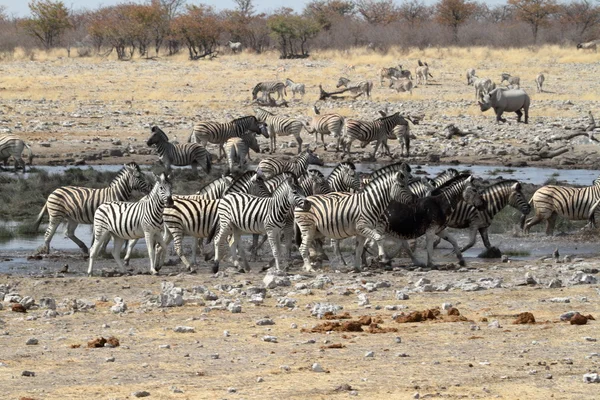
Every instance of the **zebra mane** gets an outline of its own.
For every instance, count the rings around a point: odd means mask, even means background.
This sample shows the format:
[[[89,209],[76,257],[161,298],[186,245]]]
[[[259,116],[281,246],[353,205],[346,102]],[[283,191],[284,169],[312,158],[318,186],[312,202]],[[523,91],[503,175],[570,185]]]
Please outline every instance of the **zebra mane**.
[[[110,182],[109,187],[111,187],[115,185],[128,173],[130,167],[131,168],[135,168],[137,172],[141,172],[141,170],[138,164],[134,162],[130,162],[130,163],[125,164],[121,170],[120,169],[114,179]]]
[[[390,172],[396,172],[401,170],[403,164],[406,165],[406,170],[409,174],[411,171],[411,166],[403,162],[398,162],[396,163],[390,164],[380,168],[374,171],[369,175],[371,175],[371,179],[375,179]]]
[[[237,192],[241,188],[248,187],[250,180],[256,175],[256,171],[246,171],[232,182],[228,189],[223,193],[223,197],[228,194]]]
[[[363,187],[362,193],[363,193],[370,187],[374,186],[387,179],[390,179],[395,177],[396,173],[402,173],[401,169],[396,171],[391,171],[394,173],[385,173],[378,176],[371,180],[368,184]]]
[[[390,115],[387,115],[379,117],[376,121],[385,121],[385,120],[394,118],[401,115],[397,112]]]
[[[258,110],[267,114],[271,116],[275,116],[275,114],[260,107],[257,107],[257,111]]]
[[[223,176],[225,177],[218,178],[202,186],[196,193],[196,195],[199,195],[209,191],[214,187],[217,187],[221,185],[227,185],[228,183],[228,179],[233,179],[227,176]]]
[[[339,167],[348,166],[350,169],[355,170],[356,170],[355,164],[353,162],[349,161],[345,161],[338,164],[334,169],[334,170],[338,168]]]
[[[454,177],[442,185],[431,192],[431,196],[436,196],[442,194],[447,191],[450,190],[456,185],[462,184],[465,180],[472,176],[472,175],[464,173]]]
[[[240,117],[232,120],[229,122],[236,124],[243,121],[243,120],[252,119],[256,119],[256,117],[252,115],[250,115],[248,116]]]
[[[489,185],[483,189],[483,192],[486,193],[492,190],[496,189],[500,187],[510,187],[516,183],[520,183],[518,180],[514,179],[509,179],[507,180],[502,180],[493,184]]]

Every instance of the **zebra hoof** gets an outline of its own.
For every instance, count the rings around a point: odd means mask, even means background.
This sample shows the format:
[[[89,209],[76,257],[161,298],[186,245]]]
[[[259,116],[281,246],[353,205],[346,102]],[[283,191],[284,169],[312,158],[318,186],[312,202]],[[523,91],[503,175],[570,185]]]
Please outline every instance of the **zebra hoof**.
[[[215,263],[212,268],[212,273],[215,274],[218,272],[219,268],[219,264],[217,263]]]

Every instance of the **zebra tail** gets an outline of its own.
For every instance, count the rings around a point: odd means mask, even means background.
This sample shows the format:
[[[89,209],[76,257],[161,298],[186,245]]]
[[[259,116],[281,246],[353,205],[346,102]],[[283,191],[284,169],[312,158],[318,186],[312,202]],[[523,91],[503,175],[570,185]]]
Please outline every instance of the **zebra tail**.
[[[37,231],[41,222],[43,217],[47,210],[47,203],[45,203],[35,222],[34,223],[34,231]]]
[[[296,246],[300,246],[302,243],[302,237],[300,229],[298,224],[294,224],[295,226],[295,237],[294,237]]]
[[[216,233],[218,225],[219,225],[219,218],[218,215],[209,232],[209,234],[206,240],[206,242],[207,244],[211,242],[213,239]]]
[[[207,152],[206,157],[206,161],[205,170],[207,174],[210,174],[212,166],[212,158],[211,154]]]
[[[29,155],[28,159],[29,163],[30,166],[34,164],[32,164],[34,157],[31,148],[28,144],[24,143],[24,144],[28,150]]]

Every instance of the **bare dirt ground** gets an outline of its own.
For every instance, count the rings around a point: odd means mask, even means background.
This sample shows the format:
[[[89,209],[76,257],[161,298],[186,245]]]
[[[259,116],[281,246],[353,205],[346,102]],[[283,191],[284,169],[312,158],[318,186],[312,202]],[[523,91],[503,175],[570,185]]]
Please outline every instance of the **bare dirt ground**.
[[[596,399],[599,385],[583,383],[583,374],[599,371],[598,331],[595,319],[582,326],[559,320],[569,310],[598,318],[600,311],[597,279],[600,257],[597,253],[576,257],[528,261],[471,259],[465,269],[454,265],[455,258],[435,253],[444,270],[412,270],[405,259],[395,259],[392,270],[372,269],[359,274],[340,272],[335,259],[316,273],[306,274],[296,266],[289,271],[289,285],[262,290],[266,257],[247,274],[238,274],[228,269],[214,277],[203,263],[197,274],[181,273],[181,264],[164,268],[158,277],[140,274],[148,270],[147,258],[134,259],[128,276],[84,278],[87,262],[76,252],[59,251],[42,260],[28,260],[34,276],[1,275],[0,291],[32,297],[37,305],[24,314],[12,311],[7,295],[0,316],[0,398],[12,399],[130,399],[136,391],[148,391],[152,398],[210,399],[305,398],[325,399],[354,397],[385,399],[421,398]],[[433,161],[438,154],[440,163],[489,164],[598,168],[597,144],[584,137],[569,141],[569,153],[546,161],[534,161],[518,151],[542,146],[548,137],[565,135],[587,124],[587,111],[598,112],[598,55],[553,48],[541,52],[431,49],[400,54],[315,54],[314,60],[279,61],[273,56],[242,55],[203,62],[164,59],[127,62],[90,59],[56,59],[2,62],[0,131],[15,133],[34,145],[35,164],[118,164],[133,160],[149,165],[157,159],[144,144],[154,123],[182,143],[197,120],[226,120],[252,113],[249,90],[258,81],[276,79],[275,69],[283,64],[290,79],[307,83],[307,96],[276,112],[308,119],[320,83],[330,90],[340,75],[376,82],[372,99],[320,103],[321,111],[372,119],[382,107],[425,118],[412,128],[415,135],[413,165]],[[501,71],[521,75],[522,85],[533,97],[529,126],[513,122],[497,126],[491,113],[482,114],[475,103],[473,89],[465,84],[464,71],[471,66],[497,81]],[[378,86],[377,71],[385,65],[416,66],[416,59],[428,60],[434,79],[431,85],[418,87],[411,96]],[[339,304],[338,317],[347,311],[353,321],[368,315],[374,325],[346,324],[351,332],[328,332],[334,325],[312,331],[318,324],[336,322],[310,315],[315,303]],[[450,302],[466,320],[453,316],[420,322],[398,323],[403,314],[438,308]],[[182,288],[183,307],[159,307],[156,300],[164,280]],[[523,240],[530,249],[549,241],[559,246],[595,243],[595,237],[547,238],[538,233]],[[477,135],[446,139],[444,129],[450,122]],[[88,341],[115,336],[120,347],[88,348]],[[535,94],[533,79],[540,72],[546,73],[546,93]],[[512,324],[521,312],[532,312],[536,324]],[[128,310],[114,314],[115,296],[123,299]],[[318,150],[328,163],[339,161],[339,154]],[[114,269],[113,260],[101,260],[95,271]],[[56,313],[44,308],[42,298],[55,299]],[[194,332],[175,333],[177,326],[193,327]],[[230,312],[228,304],[241,305],[241,313]],[[272,319],[274,325],[257,325],[257,320]],[[24,257],[28,254],[1,254],[7,258]],[[293,138],[280,138],[286,148]],[[326,372],[312,371],[315,362]],[[23,371],[33,371],[36,376],[22,376]],[[356,159],[366,156],[357,147]],[[305,143],[313,139],[304,131]],[[34,337],[39,344],[25,344]],[[59,272],[68,263],[68,273]]]

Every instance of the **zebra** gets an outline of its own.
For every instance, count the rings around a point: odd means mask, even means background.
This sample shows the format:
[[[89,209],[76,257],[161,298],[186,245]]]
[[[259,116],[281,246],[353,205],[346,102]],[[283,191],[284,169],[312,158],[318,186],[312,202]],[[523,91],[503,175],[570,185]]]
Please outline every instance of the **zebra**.
[[[486,204],[485,210],[479,211],[473,206],[461,200],[452,211],[447,221],[447,227],[462,229],[469,228],[470,232],[470,238],[468,243],[459,250],[463,253],[475,244],[476,240],[477,231],[479,231],[484,244],[488,250],[492,247],[489,240],[488,229],[492,222],[493,217],[505,207],[509,205],[520,211],[524,215],[530,214],[531,208],[522,191],[522,185],[516,180],[503,180],[487,187],[480,191],[481,196]]]
[[[199,164],[208,175],[211,170],[211,155],[203,146],[197,143],[174,144],[170,143],[166,134],[158,126],[153,126],[151,129],[152,134],[147,141],[147,145],[156,147],[160,161],[163,165],[167,173],[170,173],[172,165],[179,166],[184,166],[191,165],[194,173],[197,173],[197,167]]]
[[[225,151],[227,156],[228,164],[227,174],[230,174],[233,169],[234,163],[238,162],[240,170],[244,169],[246,164],[246,160],[249,156],[250,149],[260,154],[260,147],[254,133],[249,133],[239,137],[229,138],[225,145]]]
[[[220,202],[218,208],[218,220],[213,226],[208,241],[214,238],[215,258],[213,269],[214,274],[218,271],[220,259],[220,248],[229,234],[233,234],[233,242],[231,246],[232,255],[240,254],[244,263],[244,270],[250,270],[243,250],[239,245],[242,233],[266,233],[274,256],[276,269],[281,271],[279,258],[280,242],[280,234],[283,228],[290,209],[294,207],[303,207],[305,199],[299,187],[291,180],[287,180],[273,192],[271,197],[263,198],[241,193],[227,195]],[[234,264],[239,267],[237,259]]]
[[[392,78],[392,83],[391,87],[395,88],[398,93],[403,92],[408,92],[412,95],[413,84],[412,81],[407,78],[395,79],[397,78]]]
[[[600,197],[600,180],[597,179],[592,186],[577,188],[565,186],[561,186],[549,185],[539,188],[533,195],[530,202],[535,208],[535,216],[525,221],[524,232],[528,234],[531,227],[543,221],[546,221],[546,234],[550,237],[553,233],[557,216],[560,215],[571,220],[586,220],[593,214],[594,204]]]
[[[260,92],[262,92],[262,99],[267,103],[271,93],[277,93],[277,100],[279,100],[287,95],[286,90],[286,86],[283,82],[277,81],[267,81],[265,82],[261,82],[256,85],[255,86],[252,91],[252,99],[253,101],[257,100],[258,94]]]
[[[382,176],[398,172],[402,172],[407,180],[408,181],[412,179],[411,168],[407,163],[403,162],[396,162],[382,167],[374,171],[369,174],[363,174],[361,180],[361,184],[363,188],[367,186],[370,182]]]
[[[486,93],[487,94],[493,90],[496,86],[491,79],[487,78],[478,78],[477,76],[473,76],[474,79],[473,84],[475,88],[475,92],[476,100],[480,101]]]
[[[336,86],[336,88],[345,87],[353,94],[357,97],[364,94],[369,98],[371,96],[371,92],[374,84],[370,81],[361,81],[355,84],[350,85],[350,79],[344,77],[340,77]]]
[[[310,196],[305,200],[310,206],[305,209],[297,207],[294,211],[296,226],[296,240],[300,247],[300,252],[304,262],[304,270],[309,271],[313,270],[309,257],[309,249],[316,235],[340,239],[356,236],[356,249],[354,266],[355,270],[359,270],[363,248],[366,239],[371,239],[378,243],[380,258],[385,259],[385,253],[383,247],[383,235],[375,229],[377,221],[392,199],[404,200],[406,191],[406,179],[402,172],[383,175],[373,181],[361,192],[354,194],[344,194],[336,192],[324,195]]]
[[[327,178],[327,182],[332,191],[337,192],[358,192],[360,189],[360,182],[355,165],[351,162],[347,161],[338,164],[331,172]]]
[[[428,77],[429,77],[433,78],[434,77],[430,74],[428,65],[426,62],[422,62],[418,59],[418,66],[416,69],[416,83],[419,84],[424,82],[425,85],[427,85]]]
[[[224,176],[208,183],[195,193],[196,196],[200,196],[203,198],[212,199],[216,199],[222,197],[226,190],[230,187],[234,180],[231,176]]]
[[[266,158],[260,161],[256,170],[261,172],[265,177],[267,179],[274,177],[274,176],[284,172],[291,172],[296,177],[303,175],[307,170],[309,165],[316,165],[323,166],[323,161],[314,152],[309,149],[307,149],[289,161],[275,158]]]
[[[289,78],[288,77],[285,81],[285,85],[291,89],[293,96],[294,99],[297,92],[299,94],[302,96],[302,99],[305,94],[305,84],[301,83],[296,83]]]
[[[27,148],[29,154],[28,161],[30,165],[32,165],[33,155],[31,148],[21,139],[13,135],[7,135],[5,136],[0,136],[0,162],[3,162],[5,166],[10,156],[12,156],[14,160],[14,171],[17,172],[19,165],[22,167],[24,174],[26,171],[25,161],[21,158],[24,148]]]
[[[345,121],[345,119],[342,115],[335,113],[326,114],[320,115],[320,111],[315,104],[313,107],[315,114],[312,118],[311,123],[304,125],[308,133],[316,135],[314,143],[316,147],[318,143],[318,134],[321,134],[321,139],[324,149],[327,149],[324,139],[324,135],[328,133],[339,141],[341,137]]]
[[[472,85],[474,81],[476,78],[476,70],[473,68],[468,68],[466,74],[467,84],[468,86]]]
[[[114,201],[101,204],[94,214],[94,243],[90,251],[88,275],[92,276],[94,262],[104,244],[112,237],[114,245],[112,254],[120,269],[124,268],[123,264],[120,259],[120,251],[124,241],[145,238],[150,261],[150,270],[153,275],[158,274],[155,243],[158,243],[165,250],[166,246],[161,235],[163,228],[163,212],[165,208],[173,206],[171,181],[162,173],[155,184],[151,192],[137,202],[130,202]],[[127,249],[130,256],[132,245]]]
[[[273,154],[276,150],[276,141],[277,135],[282,136],[293,135],[298,143],[298,155],[302,150],[302,145],[303,141],[300,135],[305,123],[297,119],[283,116],[278,116],[261,108],[256,108],[255,110],[256,118],[260,121],[266,124],[268,135],[270,139],[270,153]]]
[[[377,140],[372,157],[374,158],[381,143],[387,148],[387,138],[389,133],[398,125],[408,125],[408,122],[397,112],[389,116],[383,117],[373,121],[365,121],[350,119],[346,120],[345,131],[342,138],[342,146],[344,150],[344,155],[349,155],[352,143],[355,139],[361,141],[364,147],[369,143]]]
[[[536,77],[535,82],[536,80],[537,92],[539,93],[543,92],[543,84],[545,80],[545,77],[543,73],[539,73]]]
[[[379,73],[380,77],[380,86],[383,87],[384,78],[385,79],[389,79],[390,83],[389,87],[391,87],[393,83],[393,78],[399,79],[399,78],[403,76],[401,75],[402,67],[403,66],[399,65],[398,68],[393,67],[387,68],[382,68]]]
[[[510,74],[506,73],[502,73],[501,75],[501,79],[500,84],[501,84],[505,81],[509,82],[508,83],[507,87],[511,88],[514,88],[519,89],[520,87],[520,78],[516,76],[511,76]]]
[[[227,44],[232,52],[232,53],[237,54],[235,53],[241,52],[242,48],[242,44],[239,42],[232,42],[230,39]]]
[[[212,122],[202,122],[195,125],[188,141],[198,143],[206,146],[207,142],[219,145],[219,161],[225,154],[224,145],[230,137],[239,137],[243,135],[248,131],[258,134],[262,134],[265,138],[269,138],[265,123],[258,121],[255,116],[250,115],[244,117],[238,118],[226,123]]]
[[[49,218],[49,224],[45,233],[44,245],[39,249],[37,253],[49,253],[50,243],[57,228],[63,220],[67,219],[66,236],[78,245],[84,254],[88,254],[88,247],[73,234],[79,224],[92,224],[95,212],[101,204],[111,201],[126,201],[130,199],[134,190],[138,190],[144,193],[151,191],[139,166],[135,163],[130,163],[125,165],[113,180],[108,187],[99,189],[73,186],[66,186],[55,189],[48,197],[45,204],[34,223],[34,229],[37,230],[45,213],[48,212]]]
[[[306,173],[298,178],[298,184],[303,191],[305,196],[320,194],[325,194],[329,193],[333,191],[330,186],[327,180],[320,171],[316,170],[308,170]]]
[[[404,154],[404,150],[406,147],[406,157],[410,157],[410,141],[412,136],[410,130],[410,125],[396,125],[392,130],[388,132],[387,139],[397,139],[400,145],[401,156]],[[379,110],[380,115],[383,117],[387,116],[387,107],[386,110]],[[388,153],[391,153],[386,141],[385,146]],[[414,124],[413,120],[409,117],[405,118]]]
[[[595,50],[593,51],[597,52],[597,46],[600,42],[600,40],[593,40],[593,41],[581,43],[578,43],[576,47],[578,48],[576,49],[589,50]]]

